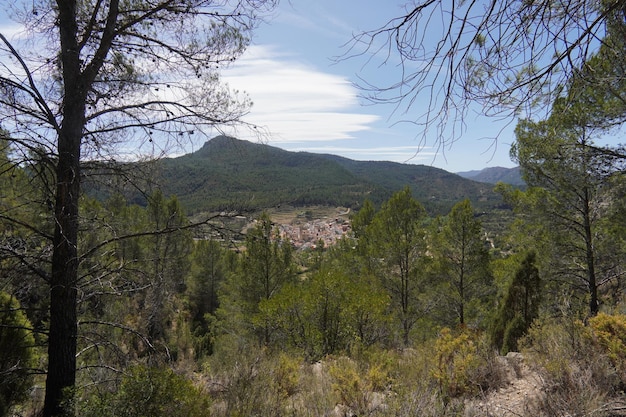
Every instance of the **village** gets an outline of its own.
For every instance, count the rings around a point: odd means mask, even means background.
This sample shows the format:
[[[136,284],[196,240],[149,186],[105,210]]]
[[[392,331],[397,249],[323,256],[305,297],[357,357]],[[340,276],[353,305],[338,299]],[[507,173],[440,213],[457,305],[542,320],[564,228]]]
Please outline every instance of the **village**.
[[[297,250],[315,249],[322,241],[325,248],[333,245],[351,230],[350,223],[348,218],[349,210],[346,211],[337,212],[335,216],[325,216],[321,218],[312,218],[303,214],[293,219],[289,222],[277,222],[278,233],[281,239],[289,240]]]

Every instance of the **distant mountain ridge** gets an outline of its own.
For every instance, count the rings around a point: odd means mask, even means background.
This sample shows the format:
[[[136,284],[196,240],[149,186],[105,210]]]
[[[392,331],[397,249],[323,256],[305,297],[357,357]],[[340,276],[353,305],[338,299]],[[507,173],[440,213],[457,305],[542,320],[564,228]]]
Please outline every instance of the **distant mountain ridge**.
[[[358,208],[367,197],[375,204],[383,203],[395,192],[406,186],[410,187],[414,197],[422,203],[431,214],[445,214],[456,203],[466,198],[470,199],[477,210],[486,210],[503,205],[501,196],[495,193],[492,185],[464,178],[441,169],[428,166],[376,161],[357,161],[334,155],[287,151],[264,144],[254,143],[223,136],[217,136],[207,142],[195,152],[174,158],[166,158],[152,163],[149,168],[151,180],[167,195],[176,195],[185,209],[190,213],[236,209],[256,210],[284,205],[300,206],[313,205],[339,206]],[[142,197],[135,192],[130,199],[141,204]]]
[[[480,170],[463,172],[458,172],[457,175],[476,181],[487,183],[495,184],[499,182],[502,182],[518,186],[523,186],[525,183],[522,177],[520,167],[509,168],[499,167],[491,167]]]

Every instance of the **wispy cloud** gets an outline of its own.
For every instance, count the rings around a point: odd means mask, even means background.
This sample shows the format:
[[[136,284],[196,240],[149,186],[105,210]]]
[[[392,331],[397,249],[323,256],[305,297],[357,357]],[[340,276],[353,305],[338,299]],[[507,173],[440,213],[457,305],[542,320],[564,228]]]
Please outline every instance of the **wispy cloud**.
[[[355,30],[349,23],[342,19],[337,17],[333,12],[328,10],[325,6],[315,2],[308,2],[284,8],[276,20],[285,26],[300,30],[304,29],[319,36],[338,39],[342,42],[345,42],[348,36]]]
[[[28,38],[29,34],[25,29],[23,25],[14,22],[8,21],[0,22],[0,33],[4,36],[10,41],[15,41]]]
[[[242,58],[231,68],[224,72],[223,79],[234,89],[247,91],[254,104],[247,121],[267,128],[271,134],[270,142],[288,142],[323,141],[355,138],[354,133],[372,129],[372,124],[379,120],[379,116],[363,112],[359,105],[357,90],[347,78],[322,71],[302,63],[295,58],[281,54],[270,46],[252,46]]]
[[[437,153],[430,148],[422,148],[418,152],[414,146],[389,146],[367,147],[359,148],[343,147],[328,145],[330,146],[312,146],[290,147],[289,150],[296,151],[303,151],[315,153],[326,153],[340,155],[356,160],[383,160],[401,163],[430,163],[437,154]]]

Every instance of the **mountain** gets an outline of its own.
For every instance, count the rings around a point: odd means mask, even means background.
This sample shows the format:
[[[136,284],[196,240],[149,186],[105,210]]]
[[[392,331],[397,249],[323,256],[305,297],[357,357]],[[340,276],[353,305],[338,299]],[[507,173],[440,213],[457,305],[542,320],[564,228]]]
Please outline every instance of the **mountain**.
[[[493,167],[489,168],[486,168],[482,170],[476,171],[459,172],[458,175],[475,181],[493,184],[500,182],[508,183],[512,185],[521,186],[525,185],[525,184],[522,178],[520,167],[509,168],[499,167]]]
[[[285,205],[299,206],[314,205],[339,206],[357,208],[366,197],[376,204],[384,202],[395,192],[406,186],[410,187],[414,197],[420,201],[431,214],[445,214],[456,203],[466,198],[470,199],[477,210],[487,210],[502,205],[501,197],[494,193],[491,185],[470,180],[437,168],[427,166],[375,161],[356,161],[333,155],[286,151],[272,146],[240,140],[224,136],[218,136],[208,141],[198,151],[175,158],[167,158],[136,168],[137,172],[150,172],[151,180],[160,187],[165,195],[176,195],[189,213],[238,209],[254,210]],[[127,196],[133,201],[141,204],[142,196],[136,193]]]
[[[446,214],[453,205],[466,198],[470,199],[475,208],[480,209],[492,208],[502,204],[501,196],[495,194],[491,185],[469,180],[441,169],[429,166],[380,161],[356,161],[341,157],[330,155],[324,156],[336,161],[345,168],[359,178],[364,178],[376,186],[376,190],[372,192],[371,199],[375,202],[384,202],[395,192],[407,185],[411,188],[413,196],[423,204],[431,213]]]
[[[253,143],[223,136],[219,136],[209,141],[196,152],[176,158],[162,160],[159,181],[165,194],[176,194],[181,201],[190,211],[219,210],[234,208],[267,208],[282,204],[302,205],[319,204],[352,206],[359,203],[372,187],[332,160],[315,154],[300,152],[290,152],[263,144]]]

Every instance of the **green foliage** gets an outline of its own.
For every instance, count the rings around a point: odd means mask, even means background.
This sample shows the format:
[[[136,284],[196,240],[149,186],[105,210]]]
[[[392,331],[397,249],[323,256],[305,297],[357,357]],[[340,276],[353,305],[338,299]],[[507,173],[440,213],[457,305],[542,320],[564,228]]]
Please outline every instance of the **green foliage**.
[[[354,279],[334,266],[322,268],[305,281],[288,285],[275,297],[261,304],[261,313],[283,334],[280,339],[301,350],[309,360],[317,360],[329,354],[346,351],[353,345],[369,346],[380,340],[380,332],[387,322],[385,315],[389,302],[388,298],[376,283],[364,277]]]
[[[194,351],[197,359],[212,353],[213,345],[215,318],[214,314],[219,306],[218,292],[226,276],[225,251],[216,240],[201,240],[195,243],[191,257],[191,271],[187,282],[186,289],[189,305],[189,313],[191,317],[191,329],[195,339]]]
[[[425,278],[425,265],[427,261],[426,253],[425,228],[426,212],[422,205],[412,197],[410,189],[406,187],[401,191],[395,193],[381,208],[374,217],[371,224],[367,229],[368,256],[378,261],[372,265],[374,273],[380,277],[383,286],[390,294],[392,306],[400,325],[400,333],[403,343],[408,346],[410,339],[410,334],[415,324],[424,313],[426,306],[422,304],[420,297]]]
[[[446,398],[475,393],[479,387],[473,384],[471,376],[481,365],[479,356],[472,335],[469,331],[465,330],[455,335],[449,328],[443,328],[435,343],[434,350],[436,366],[432,374],[433,378],[437,381],[441,395]]]
[[[362,207],[356,213],[351,216],[351,227],[354,234],[356,238],[364,238],[366,235],[366,231],[367,227],[371,224],[375,215],[376,211],[372,202],[367,198],[363,203]]]
[[[501,353],[505,354],[509,352],[518,350],[518,341],[526,332],[529,326],[529,325],[520,315],[515,315],[507,324],[504,330],[502,337],[502,342]]]
[[[288,241],[282,240],[273,226],[268,214],[264,212],[257,221],[255,226],[248,230],[245,241],[245,251],[239,259],[235,270],[230,273],[222,287],[220,307],[217,314],[231,330],[235,329],[243,334],[253,334],[261,345],[268,345],[273,342],[274,332],[274,326],[260,309],[260,304],[269,300],[276,296],[283,287],[295,281],[296,271],[292,246]]]
[[[149,203],[146,209],[148,227],[154,232],[146,239],[146,256],[149,261],[148,266],[148,289],[145,301],[145,324],[147,333],[150,339],[157,341],[163,340],[166,336],[168,315],[173,309],[173,297],[175,293],[181,293],[184,289],[184,281],[189,267],[188,256],[191,250],[192,242],[190,232],[184,228],[189,223],[180,204],[175,196],[166,199],[161,191],[156,191],[149,199]]]
[[[211,416],[209,397],[190,380],[173,372],[171,369],[136,365],[126,370],[118,388],[113,392],[109,392],[89,398],[84,404],[79,404],[81,414],[97,417],[169,417],[173,416],[190,417]]]
[[[44,328],[47,318],[49,290],[43,284],[50,270],[49,255],[51,249],[49,237],[55,226],[50,218],[50,193],[44,187],[48,178],[50,165],[43,160],[37,158],[37,150],[32,150],[33,161],[23,162],[28,155],[22,155],[6,131],[0,128],[0,290],[11,294],[19,300],[33,326],[39,329]]]
[[[589,324],[591,328],[594,343],[599,346],[599,349],[607,356],[614,367],[621,381],[622,387],[626,387],[626,316],[622,315],[610,315],[601,313],[589,320]]]
[[[191,213],[239,209],[260,210],[287,204],[295,206],[321,205],[357,208],[366,198],[378,205],[387,200],[394,193],[409,184],[416,198],[428,207],[429,212],[439,214],[447,212],[457,201],[469,197],[478,208],[487,209],[501,204],[501,200],[489,185],[469,180],[443,170],[423,165],[368,161],[355,161],[331,155],[320,155],[303,152],[290,152],[262,144],[253,143],[219,135],[212,139],[196,152],[176,158],[166,159],[155,163],[154,174],[166,195],[177,195],[184,207]],[[132,188],[125,191],[128,199],[137,203],[145,204],[145,199]],[[107,194],[96,183],[88,187],[88,193],[96,195]],[[148,170],[147,164],[137,164],[136,170]]]
[[[6,416],[12,406],[26,399],[33,382],[33,370],[38,358],[31,324],[15,298],[4,292],[0,291],[0,416]]]
[[[491,339],[493,344],[502,354],[518,350],[517,340],[524,335],[534,319],[538,316],[541,296],[541,282],[538,269],[535,265],[536,252],[529,252],[523,260],[508,287],[503,300],[498,308],[491,327]]]
[[[566,121],[572,125],[587,126],[595,130],[610,131],[621,124],[626,120],[626,107],[624,98],[626,94],[626,82],[624,78],[625,68],[623,58],[626,53],[626,43],[623,38],[626,33],[622,12],[619,7],[607,15],[606,31],[599,48],[571,78],[567,87],[567,94],[555,101],[555,111],[566,113]],[[604,1],[602,6],[606,7],[609,3]]]
[[[442,295],[446,311],[440,313],[443,317],[453,311],[456,316],[457,324],[464,325],[469,323],[474,326],[480,325],[481,318],[488,303],[488,296],[492,294],[493,278],[490,267],[490,259],[481,222],[475,217],[473,209],[469,200],[465,200],[456,204],[432,236],[432,249],[435,262],[435,273],[437,277],[438,292]]]
[[[524,177],[530,188],[524,193],[518,193],[516,201],[518,210],[528,215],[528,220],[543,228],[551,243],[551,275],[565,277],[572,289],[579,291],[584,290],[590,315],[598,314],[603,285],[617,278],[615,268],[620,262],[603,219],[612,211],[612,207],[619,198],[613,185],[614,178],[623,168],[623,154],[621,150],[596,144],[606,133],[606,126],[601,121],[604,112],[602,102],[610,96],[612,102],[620,102],[618,89],[613,92],[596,90],[576,75],[571,81],[566,96],[555,100],[550,118],[537,122],[522,119],[516,127],[516,143],[512,146],[511,155],[521,166]],[[583,69],[580,74],[587,72],[592,76],[597,61],[593,58],[590,66]],[[608,110],[605,114],[609,120],[613,117]]]

